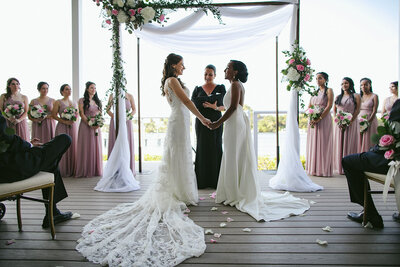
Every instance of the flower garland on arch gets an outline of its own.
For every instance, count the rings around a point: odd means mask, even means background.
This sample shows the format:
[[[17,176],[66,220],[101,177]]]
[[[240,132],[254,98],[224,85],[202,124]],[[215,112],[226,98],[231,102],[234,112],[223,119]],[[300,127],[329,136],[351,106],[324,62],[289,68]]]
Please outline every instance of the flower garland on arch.
[[[287,89],[288,91],[292,90],[296,90],[298,92],[300,99],[302,108],[304,108],[304,104],[301,98],[302,94],[306,92],[312,96],[316,94],[315,87],[309,84],[313,79],[315,70],[311,68],[311,63],[310,59],[306,55],[306,51],[296,43],[293,46],[293,52],[289,51],[283,51],[283,54],[288,58],[286,61],[287,66],[281,71],[283,75],[283,81],[288,81]]]
[[[145,24],[155,22],[162,25],[170,18],[166,17],[168,12],[175,11],[179,8],[187,9],[198,8],[207,13],[209,10],[221,23],[221,15],[219,9],[215,6],[211,4],[213,0],[160,0],[156,1],[150,0],[93,0],[96,4],[98,6],[102,5],[102,15],[104,19],[103,26],[111,25],[113,22],[113,18],[117,19],[119,23],[124,24],[129,33],[133,33],[134,30],[139,29]]]

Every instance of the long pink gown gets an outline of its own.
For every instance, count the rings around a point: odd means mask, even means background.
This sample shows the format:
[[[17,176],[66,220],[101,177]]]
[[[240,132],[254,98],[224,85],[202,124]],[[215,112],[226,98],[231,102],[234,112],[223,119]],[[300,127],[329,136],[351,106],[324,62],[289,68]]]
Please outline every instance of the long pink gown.
[[[377,129],[378,123],[376,116],[374,116],[374,117],[368,128],[363,134],[359,133],[358,150],[357,148],[358,153],[369,151],[370,147],[374,146],[373,145],[371,141],[371,137],[372,135],[377,133]],[[370,119],[370,115],[372,114],[374,105],[374,94],[372,94],[372,96],[366,101],[361,103],[361,107],[359,117],[364,116],[362,115],[368,114],[367,120],[368,119]]]
[[[307,174],[315,176],[332,176],[332,149],[333,151],[332,142],[332,118],[330,113],[326,116],[318,123],[312,129],[309,124],[307,135],[306,158],[306,170]],[[328,98],[323,91],[319,90],[318,95],[312,97],[310,101],[312,105],[318,105],[324,108],[326,107],[328,102]]]
[[[95,135],[95,130],[88,126],[88,124],[82,120],[81,121],[79,127],[78,135],[77,150],[77,166],[76,170],[75,177],[87,177],[102,176],[103,170],[102,142],[101,132],[100,129],[97,129],[98,135]],[[85,116],[94,116],[100,112],[97,105],[90,105],[88,109],[85,112]],[[79,99],[79,104],[83,104],[83,98]]]
[[[78,131],[77,122],[75,122],[71,125],[68,125],[58,122],[55,132],[56,136],[63,133],[69,135],[72,140],[71,145],[67,151],[64,154],[59,163],[59,167],[60,171],[62,177],[69,177],[74,176],[76,171],[77,147],[77,137]],[[65,108],[70,107],[61,101],[59,101],[59,112],[60,118]],[[78,107],[75,103],[72,106],[76,108]]]
[[[32,122],[32,138],[37,138],[39,139],[41,143],[46,143],[53,139],[55,136],[56,121],[53,119],[49,117],[45,118],[41,123],[36,122]],[[47,106],[46,110],[49,115],[51,114],[53,107],[53,103],[54,99],[50,98],[49,98],[46,104]],[[39,101],[36,99],[34,99],[33,102],[34,105],[40,105]]]
[[[15,134],[17,135],[26,141],[30,142],[30,135],[27,120],[25,119],[19,123],[15,124],[10,123],[7,119],[7,127],[12,128],[15,130]],[[3,110],[5,109],[6,105],[13,104],[11,105],[18,104],[22,104],[23,107],[25,111],[26,111],[28,107],[25,107],[25,106],[24,102],[13,100],[10,96],[4,103]],[[17,119],[19,118],[18,116]]]
[[[357,153],[357,147],[359,135],[359,124],[356,118],[344,131],[338,127],[336,122],[334,126],[333,143],[333,173],[344,174],[342,167],[342,158],[348,155]],[[355,110],[355,104],[352,99],[350,95],[344,95],[341,101],[341,105],[337,105],[337,112],[341,111],[349,113],[354,114]]]
[[[132,121],[127,119],[126,123],[127,127],[128,135],[128,141],[130,149],[131,154],[129,155],[131,156],[130,161],[130,169],[131,169],[134,176],[136,176],[135,167],[135,159],[134,142],[133,129],[132,125]],[[109,131],[108,150],[108,157],[109,157],[114,146],[115,141],[116,137],[115,135],[114,118],[111,118],[110,123]],[[131,110],[131,105],[129,100],[125,99],[126,110],[132,111]]]

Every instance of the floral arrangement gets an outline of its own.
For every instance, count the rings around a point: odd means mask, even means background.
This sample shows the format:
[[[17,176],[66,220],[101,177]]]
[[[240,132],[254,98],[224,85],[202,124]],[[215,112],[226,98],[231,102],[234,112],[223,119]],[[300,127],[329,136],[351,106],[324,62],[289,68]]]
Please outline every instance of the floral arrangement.
[[[388,121],[389,117],[389,114],[385,112],[383,115],[382,113],[381,122],[384,123],[387,121]]]
[[[383,126],[378,126],[377,131],[379,132],[373,135],[371,139],[374,143],[378,145],[380,150],[385,151],[384,157],[389,160],[400,160],[400,123],[395,121],[390,121],[386,120]]]
[[[101,113],[99,113],[94,116],[89,116],[87,117],[88,123],[88,125],[92,127],[93,126],[97,126],[102,127],[104,124],[104,119]],[[97,136],[98,136],[98,132],[96,129],[95,134]]]
[[[66,107],[61,114],[61,118],[65,120],[74,121],[76,121],[78,117],[78,110],[74,107]]]
[[[25,110],[24,109],[22,104],[8,104],[10,105],[6,105],[6,107],[2,113],[3,115],[4,116],[8,118],[17,118],[24,113]]]
[[[47,105],[40,106],[42,105],[38,104],[36,105],[29,105],[30,108],[29,108],[28,112],[31,117],[35,119],[42,119],[46,118],[48,114],[47,109]],[[40,121],[38,123],[40,126],[42,122]]]
[[[293,46],[293,52],[289,51],[283,51],[283,54],[288,58],[286,62],[287,64],[286,68],[281,71],[283,75],[283,81],[288,81],[287,91],[294,90],[298,91],[300,97],[304,91],[309,93],[311,95],[315,95],[315,88],[308,83],[313,80],[315,70],[311,68],[311,63],[310,59],[306,55],[306,51],[296,43]],[[304,107],[303,101],[301,106]]]
[[[340,128],[344,129],[345,127],[349,126],[352,118],[352,114],[350,113],[345,112],[340,110],[336,115],[334,121],[339,127]]]
[[[134,116],[133,115],[130,111],[131,110],[126,110],[126,119],[129,120],[133,120]]]
[[[156,1],[148,0],[93,0],[96,4],[98,6],[102,5],[102,15],[105,20],[102,26],[111,25],[113,22],[113,18],[116,18],[119,23],[124,23],[129,33],[147,23],[155,22],[159,24],[165,23],[168,19],[166,16],[167,12],[175,11],[179,8],[189,9],[190,8],[201,8],[204,12],[211,11],[213,15],[221,21],[220,13],[217,7],[212,5],[210,0],[160,0]]]
[[[369,121],[368,120],[368,114],[366,114],[364,115],[359,118],[360,132],[362,134],[367,131],[367,130],[370,125]]]
[[[320,106],[318,105],[311,105],[311,107],[306,110],[304,116],[308,118],[309,118],[310,121],[319,119],[320,118],[322,114],[324,109]],[[314,125],[311,125],[311,128],[314,128]]]

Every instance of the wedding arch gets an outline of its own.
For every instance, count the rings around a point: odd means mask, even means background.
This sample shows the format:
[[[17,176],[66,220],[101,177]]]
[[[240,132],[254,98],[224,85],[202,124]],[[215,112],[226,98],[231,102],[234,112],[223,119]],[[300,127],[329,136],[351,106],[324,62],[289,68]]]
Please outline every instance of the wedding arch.
[[[227,53],[250,47],[258,42],[278,35],[291,18],[291,26],[290,41],[292,45],[299,41],[299,0],[259,2],[220,4],[211,4],[218,9],[218,16],[224,23],[217,26],[200,25],[199,21],[205,16],[205,12],[195,12],[172,24],[161,25],[157,24],[140,24],[133,27],[126,27],[129,31],[134,33],[138,39],[143,39],[156,45],[162,43],[163,47],[168,46],[172,51],[198,54],[203,52],[202,47],[208,47],[211,43],[214,48],[212,52],[216,54]],[[296,90],[290,92],[290,106],[287,118],[287,133],[286,147],[290,147],[290,151],[284,151],[278,171],[277,176],[272,179],[276,182],[270,185],[277,189],[286,189],[287,180],[297,176],[302,180],[309,179],[301,165],[299,153],[299,132],[297,119],[298,109],[298,94]],[[120,93],[121,83],[125,83],[124,76],[120,75],[123,70],[118,61],[114,60],[113,64],[114,74],[113,81],[114,99],[118,99],[124,94]],[[139,173],[141,170],[141,149],[140,84],[138,80],[138,98],[139,148]],[[111,24],[115,33],[119,27],[119,20],[116,13],[112,20],[107,21],[107,24]],[[113,36],[114,59],[118,60],[119,46],[119,40]],[[314,191],[322,188],[316,185],[314,188],[299,188],[294,191]],[[118,127],[118,120],[125,121],[118,112],[118,101],[116,105],[116,127]],[[162,14],[157,13],[157,22],[161,23],[164,18],[160,19]],[[182,8],[196,8],[196,5],[190,6],[186,5]],[[122,6],[126,0],[119,0]],[[114,148],[113,152],[120,153]],[[121,146],[127,145],[121,142]],[[119,173],[118,169],[114,173]],[[173,34],[174,38],[169,37]]]

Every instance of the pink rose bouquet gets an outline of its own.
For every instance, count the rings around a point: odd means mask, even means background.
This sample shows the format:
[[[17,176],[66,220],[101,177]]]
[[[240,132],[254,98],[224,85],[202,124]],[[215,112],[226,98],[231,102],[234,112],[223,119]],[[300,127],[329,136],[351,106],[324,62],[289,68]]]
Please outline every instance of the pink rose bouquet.
[[[94,116],[88,116],[87,118],[89,127],[90,126],[99,126],[101,128],[104,124],[104,119],[101,113],[99,113]],[[98,130],[96,130],[95,133],[96,136],[98,136]]]
[[[345,128],[345,127],[349,126],[352,118],[352,115],[353,114],[342,111],[339,111],[336,115],[336,116],[334,120],[337,125],[341,128]]]
[[[60,116],[63,119],[69,121],[77,121],[78,115],[78,109],[74,107],[70,106],[72,107],[66,107],[62,112]],[[69,127],[71,127],[70,124]]]
[[[368,120],[368,115],[366,114],[362,116],[359,119],[360,133],[362,134],[367,131],[367,130],[370,125],[369,121]]]
[[[36,105],[29,105],[29,109],[28,112],[31,117],[35,119],[43,119],[47,117],[48,116],[47,105],[40,106],[42,105],[38,104]],[[39,121],[38,124],[41,125],[41,123],[43,122]]]
[[[306,110],[304,114],[304,116],[308,118],[310,120],[308,121],[316,120],[320,118],[323,112],[323,108],[321,106],[317,105],[311,105],[311,107]],[[314,125],[311,125],[311,128],[314,128]]]
[[[400,161],[400,122],[385,120],[383,126],[378,126],[377,133],[373,135],[371,139],[374,143],[378,145],[380,150],[384,151],[384,157],[389,160],[395,160]]]
[[[16,119],[20,117],[24,112],[25,111],[22,105],[23,104],[8,104],[10,105],[6,105],[6,106],[3,112],[2,111],[3,116],[7,117],[8,118],[12,118]]]

